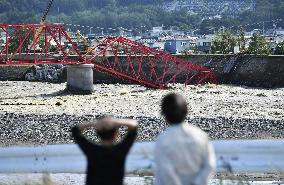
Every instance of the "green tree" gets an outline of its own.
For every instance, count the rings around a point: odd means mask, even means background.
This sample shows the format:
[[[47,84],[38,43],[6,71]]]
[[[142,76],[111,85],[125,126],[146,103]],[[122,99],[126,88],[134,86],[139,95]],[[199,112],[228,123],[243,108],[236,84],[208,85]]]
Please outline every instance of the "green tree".
[[[220,32],[216,34],[212,43],[211,52],[214,54],[227,54],[232,53],[234,52],[234,48],[236,44],[236,40],[233,35],[230,31],[225,31],[224,33],[220,33]]]
[[[17,48],[19,44],[18,40],[15,36],[12,40],[10,40],[8,47],[8,51],[9,55],[10,53],[14,53]]]
[[[21,27],[21,33],[23,34],[17,34],[17,35],[13,37],[8,46],[8,50],[10,54],[16,52],[21,43],[22,45],[18,51],[19,52],[27,52],[28,48],[31,43],[33,35],[33,32],[30,32],[30,29],[27,29],[23,27],[22,29]]]
[[[258,23],[265,21],[265,28],[273,28],[273,20],[280,19],[284,20],[284,13],[283,15],[284,4],[284,0],[257,0],[256,6],[254,11],[249,10],[242,12],[237,16],[231,16],[224,14],[232,9],[228,9],[217,13],[221,14],[221,18],[206,19],[207,13],[212,14],[212,8],[209,7],[208,0],[204,0],[204,14],[198,14],[190,13],[187,9],[183,9],[174,11],[168,11],[162,7],[163,3],[168,2],[183,1],[181,0],[80,0],[60,0],[54,1],[54,5],[50,11],[47,22],[60,22],[108,28],[110,27],[121,26],[133,29],[130,27],[141,28],[141,24],[146,25],[148,29],[153,26],[158,26],[163,24],[165,27],[174,26],[184,29],[200,29],[199,34],[208,34],[213,32],[222,26],[236,28],[240,25],[246,25],[244,29],[251,30],[255,28],[262,28],[262,25],[257,27]],[[39,23],[41,16],[47,5],[47,1],[39,0],[0,0],[0,19],[2,23]],[[284,27],[284,21],[278,21],[276,26]],[[251,1],[244,2],[249,6]],[[135,16],[140,20],[135,22]]]
[[[251,38],[251,43],[250,41],[249,46],[247,52],[248,54],[263,55],[267,55],[271,54],[271,51],[268,45],[268,43],[265,38],[265,37],[262,36],[258,33],[254,33],[252,37]]]
[[[278,43],[275,50],[275,54],[278,55],[284,55],[284,42],[280,42],[282,43]]]

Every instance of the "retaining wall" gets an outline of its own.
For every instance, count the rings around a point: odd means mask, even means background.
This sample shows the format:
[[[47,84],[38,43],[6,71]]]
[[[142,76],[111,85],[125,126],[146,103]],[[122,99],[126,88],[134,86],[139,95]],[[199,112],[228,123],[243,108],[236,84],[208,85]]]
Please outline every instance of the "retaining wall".
[[[265,56],[243,55],[191,55],[185,56],[177,55],[177,57],[183,58],[194,63],[210,68],[215,71],[219,81],[218,83],[243,85],[256,87],[269,88],[284,87],[284,56]],[[100,72],[94,71],[94,83],[125,83],[125,81],[117,78],[117,77],[107,75]]]
[[[243,55],[191,55],[185,56],[177,55],[177,56],[185,59],[197,64],[211,68],[215,71],[220,83],[242,85],[266,88],[284,87],[284,56],[265,56]],[[0,66],[0,80],[22,80],[26,72],[28,72],[30,67],[24,66]],[[94,83],[129,83],[122,79],[106,74],[96,71],[94,71]],[[121,56],[120,60],[126,60],[126,56]],[[145,70],[143,71],[147,71],[147,66],[144,66]],[[111,56],[108,60],[112,60]]]
[[[225,83],[251,86],[268,88],[279,87],[284,87],[284,56],[265,56],[243,55],[236,56],[232,55],[194,55],[183,57],[193,62],[198,64],[207,66],[214,70],[218,76],[220,83]]]

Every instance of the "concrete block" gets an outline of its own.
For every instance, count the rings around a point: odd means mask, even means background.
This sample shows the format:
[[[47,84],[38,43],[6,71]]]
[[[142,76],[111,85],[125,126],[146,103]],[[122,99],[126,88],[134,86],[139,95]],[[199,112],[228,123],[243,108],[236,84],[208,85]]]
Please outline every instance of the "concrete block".
[[[77,94],[90,94],[92,93],[94,89],[93,82],[93,69],[94,65],[92,64],[84,64],[80,65],[69,65],[67,68],[67,90]]]

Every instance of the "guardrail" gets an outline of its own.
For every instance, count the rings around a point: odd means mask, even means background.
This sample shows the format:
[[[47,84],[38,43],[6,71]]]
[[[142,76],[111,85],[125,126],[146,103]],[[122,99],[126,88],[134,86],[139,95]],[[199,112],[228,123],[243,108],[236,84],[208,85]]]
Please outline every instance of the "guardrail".
[[[0,173],[85,173],[86,165],[86,161],[84,156],[76,144],[69,144],[67,145],[51,145],[35,147],[14,147],[0,148]],[[222,172],[226,171],[252,173],[284,172],[284,140],[226,140],[222,141],[211,141],[215,149],[217,161],[217,171]],[[154,143],[150,142],[141,142],[134,145],[128,157],[126,167],[126,172],[134,174],[151,173],[153,172],[153,155]]]

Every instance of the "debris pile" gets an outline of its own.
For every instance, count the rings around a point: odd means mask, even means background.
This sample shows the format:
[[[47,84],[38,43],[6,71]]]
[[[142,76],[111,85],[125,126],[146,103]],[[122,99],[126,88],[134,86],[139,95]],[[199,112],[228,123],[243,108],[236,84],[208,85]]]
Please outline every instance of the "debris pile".
[[[61,64],[51,65],[42,64],[42,65],[33,66],[29,72],[25,74],[25,80],[29,81],[33,81],[50,82],[62,82],[62,75],[65,67]]]

